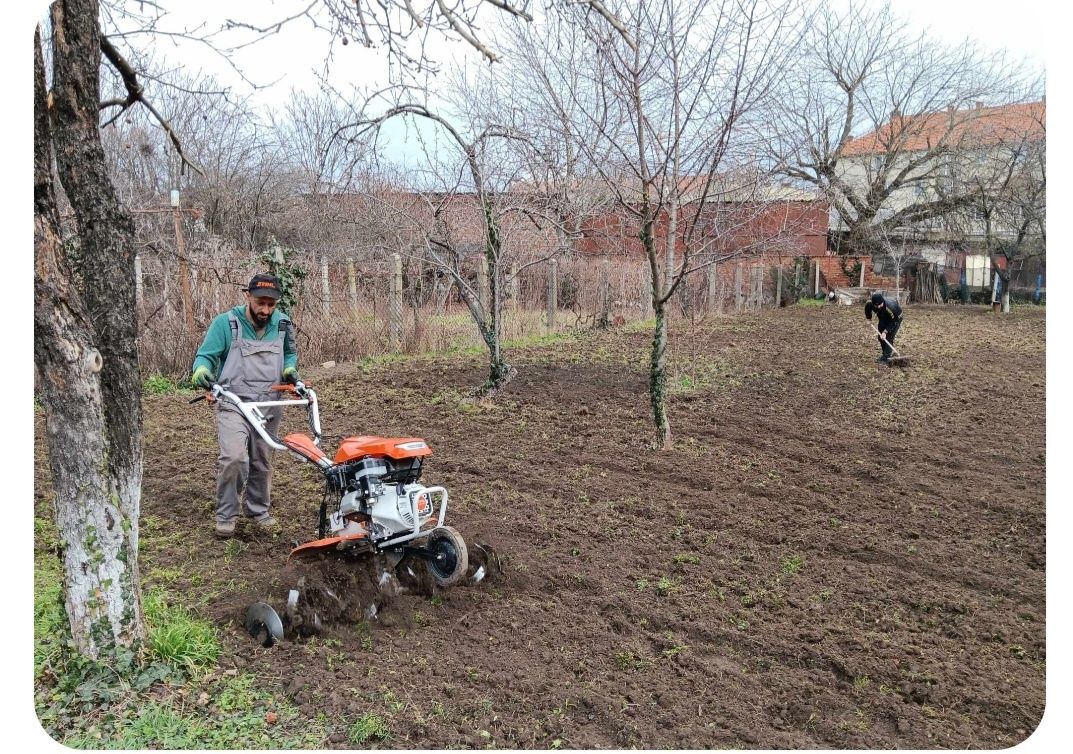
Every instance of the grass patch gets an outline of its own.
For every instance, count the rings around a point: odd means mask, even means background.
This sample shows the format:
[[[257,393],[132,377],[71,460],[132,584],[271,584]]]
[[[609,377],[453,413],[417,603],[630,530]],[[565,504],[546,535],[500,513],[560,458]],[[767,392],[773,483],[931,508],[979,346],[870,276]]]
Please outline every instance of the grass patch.
[[[673,366],[667,380],[667,392],[672,395],[680,395],[693,393],[712,388],[727,389],[740,385],[740,379],[734,376],[734,371],[726,360],[714,358],[691,359],[689,363]]]
[[[358,745],[377,740],[385,740],[390,737],[390,731],[385,721],[379,716],[373,713],[365,713],[352,723],[348,730],[348,738],[351,743]]]
[[[565,333],[535,334],[520,336],[515,338],[502,340],[502,348],[519,349],[549,345],[574,341],[577,339],[574,333]]]
[[[39,679],[44,669],[62,663],[64,651],[69,637],[69,625],[64,604],[61,567],[57,557],[37,554],[35,558],[34,583],[34,677]],[[37,522],[42,519],[35,519],[35,529]]]
[[[405,354],[398,352],[386,352],[388,353],[364,357],[357,362],[359,368],[363,371],[383,366],[404,362],[411,358]]]
[[[148,644],[153,657],[195,674],[215,665],[220,652],[220,648],[215,629],[210,623],[193,617],[183,608],[169,605],[160,590],[152,590],[143,597],[143,608],[149,637]]]
[[[653,318],[635,321],[627,324],[622,328],[624,332],[634,333],[637,332],[653,332],[657,323],[654,317]]]
[[[305,717],[286,700],[266,691],[257,691],[252,676],[243,675],[212,685],[200,695],[208,702],[201,706],[191,706],[190,700],[173,696],[163,700],[146,701],[131,697],[103,712],[95,722],[73,734],[57,740],[72,748],[149,749],[314,749],[324,747],[330,730],[324,720]]]
[[[809,297],[800,299],[793,305],[800,307],[823,307],[826,303],[826,299],[822,298],[819,299]]]
[[[174,378],[159,374],[154,374],[146,378],[143,382],[143,392],[148,395],[167,395],[190,391],[194,389],[192,385],[184,380],[178,380]]]

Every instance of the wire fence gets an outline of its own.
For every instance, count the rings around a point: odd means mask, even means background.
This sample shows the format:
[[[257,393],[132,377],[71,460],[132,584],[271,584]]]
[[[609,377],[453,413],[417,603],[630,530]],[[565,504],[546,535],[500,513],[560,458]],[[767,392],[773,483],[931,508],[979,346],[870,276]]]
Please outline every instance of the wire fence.
[[[289,262],[303,271],[291,317],[295,321],[301,362],[351,361],[389,353],[433,353],[484,349],[484,342],[459,288],[464,284],[482,301],[487,312],[490,296],[483,256],[477,252],[466,258],[459,282],[420,256],[379,248],[346,253],[297,250]],[[918,303],[990,303],[995,295],[995,272],[986,266],[934,264],[923,260],[904,260],[896,278],[885,275],[883,260],[853,268],[837,257],[740,257],[707,266],[687,277],[669,302],[668,317],[697,324],[709,317],[751,313],[765,307],[784,306],[804,297],[822,298],[838,286],[864,285]],[[242,289],[253,275],[267,268],[256,253],[226,247],[208,235],[192,238],[182,255],[165,243],[148,244],[136,261],[139,324],[139,356],[145,374],[187,375],[197,349],[213,317],[246,301]],[[606,258],[565,253],[533,264],[513,263],[501,269],[501,336],[507,344],[531,337],[621,326],[653,317],[650,269],[645,257]],[[1010,288],[1015,301],[1042,301],[1043,263],[1016,265]]]
[[[460,283],[419,259],[388,251],[340,259],[299,252],[291,261],[306,273],[297,283],[296,305],[289,314],[295,322],[300,354],[303,362],[348,361],[395,352],[416,353],[452,352],[484,347],[484,342],[460,290]],[[532,337],[627,325],[653,317],[650,270],[646,259],[595,258],[582,255],[563,255],[528,266],[513,264],[502,270],[501,337],[508,342]],[[144,252],[137,260],[140,359],[146,374],[186,375],[208,324],[218,314],[246,302],[242,290],[254,274],[264,271],[265,264],[249,252],[188,248],[184,272],[178,256],[166,249]],[[744,258],[708,266],[687,277],[669,302],[668,317],[703,321],[706,317],[748,312],[796,300],[807,289],[808,264],[759,258]],[[475,255],[463,267],[463,281],[487,305],[489,298],[481,256]]]

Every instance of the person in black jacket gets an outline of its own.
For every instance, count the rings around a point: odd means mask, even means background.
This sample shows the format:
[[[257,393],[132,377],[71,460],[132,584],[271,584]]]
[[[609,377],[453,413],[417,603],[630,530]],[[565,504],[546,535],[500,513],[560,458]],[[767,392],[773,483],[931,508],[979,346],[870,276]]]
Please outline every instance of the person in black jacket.
[[[865,305],[865,316],[870,322],[874,312],[877,320],[877,328],[880,334],[879,340],[882,350],[882,355],[876,361],[881,362],[887,362],[890,358],[892,351],[890,344],[894,343],[895,337],[902,321],[903,312],[896,299],[885,297],[877,292],[872,294],[871,299]]]

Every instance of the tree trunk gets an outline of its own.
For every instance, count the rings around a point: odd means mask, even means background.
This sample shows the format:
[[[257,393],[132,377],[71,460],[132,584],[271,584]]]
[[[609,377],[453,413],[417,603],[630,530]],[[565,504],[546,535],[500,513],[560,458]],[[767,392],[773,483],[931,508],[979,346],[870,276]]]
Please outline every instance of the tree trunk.
[[[137,567],[139,506],[142,476],[141,391],[136,349],[136,290],[132,220],[120,206],[107,172],[98,129],[100,51],[97,2],[93,0],[62,0],[51,7],[54,34],[52,94],[46,99],[39,35],[35,39],[35,363],[46,419],[57,528],[64,552],[65,602],[76,648],[88,657],[103,658],[122,648],[137,650],[144,639]],[[78,291],[63,251],[50,166],[50,147],[54,147],[59,176],[74,212],[84,266],[84,293]]]
[[[655,324],[650,363],[650,396],[656,433],[656,447],[666,450],[671,448],[671,431],[665,405],[666,375],[666,350],[668,338],[665,303],[657,302],[655,309]]]
[[[501,248],[501,238],[493,207],[488,202],[483,201],[486,226],[486,246],[479,274],[482,278],[479,282],[479,290],[484,293],[484,297],[479,297],[478,302],[484,308],[482,298],[487,299],[487,325],[480,329],[489,351],[489,377],[478,393],[485,398],[491,398],[509,382],[516,374],[516,369],[504,359],[501,347],[502,323],[502,282],[500,272]]]
[[[652,408],[655,431],[655,447],[666,450],[671,448],[671,431],[665,408],[666,376],[666,350],[668,337],[666,301],[664,299],[664,285],[658,273],[655,239],[653,233],[653,221],[649,218],[642,224],[641,237],[650,264],[651,276],[651,299],[655,316],[655,323],[650,361],[650,400]]]

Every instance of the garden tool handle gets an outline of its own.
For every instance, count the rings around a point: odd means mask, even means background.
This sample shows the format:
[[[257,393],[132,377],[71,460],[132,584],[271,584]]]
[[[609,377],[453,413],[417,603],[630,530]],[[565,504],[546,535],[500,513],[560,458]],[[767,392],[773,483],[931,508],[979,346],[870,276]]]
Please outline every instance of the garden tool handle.
[[[869,324],[872,328],[877,334],[880,338],[892,351],[895,356],[900,358],[900,355],[896,348],[890,343],[889,343],[885,337],[878,329],[874,324],[869,321]]]
[[[193,404],[200,401],[205,400],[211,403],[216,402],[216,389],[220,385],[214,384],[211,389],[207,391],[202,395],[190,400],[188,403]]]
[[[271,391],[295,393],[296,394],[302,395],[307,387],[311,387],[312,386],[308,383],[300,381],[296,384],[284,383],[272,385],[270,388]]]

